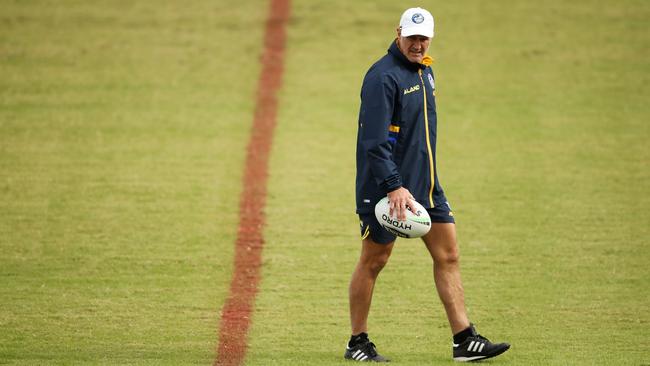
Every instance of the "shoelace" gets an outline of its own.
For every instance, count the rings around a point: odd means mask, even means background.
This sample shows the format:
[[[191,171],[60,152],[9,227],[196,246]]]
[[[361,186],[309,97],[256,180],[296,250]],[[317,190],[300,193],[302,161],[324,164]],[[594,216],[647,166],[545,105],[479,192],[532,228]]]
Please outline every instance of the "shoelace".
[[[480,335],[481,334],[477,334],[467,339],[472,339],[473,341],[477,341],[486,345],[492,344],[491,343],[487,338]]]
[[[363,345],[360,349],[370,358],[373,358],[377,356],[376,347],[372,342],[369,341]]]
[[[476,337],[477,338],[481,340],[483,340],[487,342],[491,342],[486,338],[484,337],[479,334],[477,334]]]

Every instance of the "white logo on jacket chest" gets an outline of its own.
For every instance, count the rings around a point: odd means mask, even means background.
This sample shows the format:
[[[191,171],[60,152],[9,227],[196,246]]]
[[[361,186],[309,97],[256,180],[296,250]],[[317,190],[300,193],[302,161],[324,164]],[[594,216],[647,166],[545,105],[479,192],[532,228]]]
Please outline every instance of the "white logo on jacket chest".
[[[420,84],[409,87],[411,88],[405,89],[404,88],[403,94],[405,95],[413,92],[416,91],[420,90]]]
[[[435,90],[435,85],[434,80],[431,74],[428,74],[428,79],[433,90]]]

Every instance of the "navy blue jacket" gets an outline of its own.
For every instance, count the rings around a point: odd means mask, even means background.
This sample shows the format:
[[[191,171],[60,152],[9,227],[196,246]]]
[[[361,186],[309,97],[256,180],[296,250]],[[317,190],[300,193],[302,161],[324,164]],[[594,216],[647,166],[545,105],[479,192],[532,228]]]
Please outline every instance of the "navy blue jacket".
[[[357,214],[374,212],[374,205],[389,192],[401,187],[408,189],[417,201],[427,208],[446,203],[446,198],[437,178],[435,159],[437,126],[434,77],[431,67],[410,62],[393,42],[385,55],[370,68],[365,76],[362,87],[357,140],[357,161],[356,196]]]

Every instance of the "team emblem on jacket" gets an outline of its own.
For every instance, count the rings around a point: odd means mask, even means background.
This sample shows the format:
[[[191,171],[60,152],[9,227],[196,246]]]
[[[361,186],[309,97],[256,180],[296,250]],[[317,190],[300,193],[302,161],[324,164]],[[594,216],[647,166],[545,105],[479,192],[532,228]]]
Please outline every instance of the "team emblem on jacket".
[[[424,17],[423,15],[419,13],[415,13],[412,17],[412,21],[417,24],[419,24],[423,22],[424,21]]]
[[[435,87],[434,80],[431,74],[428,74],[428,79],[433,90],[435,90]]]

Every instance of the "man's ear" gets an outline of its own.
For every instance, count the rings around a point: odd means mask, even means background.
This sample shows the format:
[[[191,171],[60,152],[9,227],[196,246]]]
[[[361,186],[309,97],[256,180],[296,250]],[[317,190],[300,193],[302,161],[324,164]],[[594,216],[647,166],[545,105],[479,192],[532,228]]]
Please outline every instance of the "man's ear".
[[[402,27],[400,26],[396,28],[397,36],[399,39],[401,36],[401,29]]]

